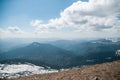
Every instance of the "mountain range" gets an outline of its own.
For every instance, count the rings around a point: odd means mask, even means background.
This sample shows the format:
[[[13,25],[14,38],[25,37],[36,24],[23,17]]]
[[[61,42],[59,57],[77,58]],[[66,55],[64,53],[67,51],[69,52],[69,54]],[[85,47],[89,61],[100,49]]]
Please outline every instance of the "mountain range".
[[[28,62],[41,66],[48,66],[52,68],[58,69],[65,68],[69,68],[78,66],[89,65],[99,63],[108,62],[120,59],[120,56],[118,56],[116,55],[116,51],[120,49],[120,43],[116,42],[111,42],[113,41],[102,39],[97,40],[82,41],[76,40],[77,41],[69,40],[61,40],[53,41],[46,43],[44,43],[34,42],[24,46],[15,48],[16,49],[12,49],[6,52],[2,52],[0,55],[0,63],[16,63],[20,62],[25,63],[23,62]]]

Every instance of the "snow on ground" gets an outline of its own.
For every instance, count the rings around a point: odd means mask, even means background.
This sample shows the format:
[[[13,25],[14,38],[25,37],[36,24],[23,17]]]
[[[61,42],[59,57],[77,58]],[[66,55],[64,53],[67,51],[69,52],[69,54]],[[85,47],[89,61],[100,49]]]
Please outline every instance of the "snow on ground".
[[[3,77],[12,78],[23,76],[26,76],[36,74],[40,74],[49,73],[58,72],[58,70],[52,69],[46,69],[43,67],[38,66],[31,64],[0,64],[0,78],[5,78]]]

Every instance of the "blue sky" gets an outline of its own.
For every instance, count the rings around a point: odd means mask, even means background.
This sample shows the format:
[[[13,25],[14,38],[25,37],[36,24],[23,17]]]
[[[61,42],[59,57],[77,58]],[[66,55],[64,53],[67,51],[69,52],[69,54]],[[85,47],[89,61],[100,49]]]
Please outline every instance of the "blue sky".
[[[6,27],[11,25],[15,26],[13,25],[19,25],[23,26],[24,29],[25,26],[29,26],[28,23],[29,21],[30,23],[30,20],[36,19],[40,19],[46,21],[50,20],[48,19],[59,17],[59,13],[65,9],[65,8],[69,6],[74,2],[77,0],[0,0],[0,17],[1,27]]]
[[[120,34],[117,34],[119,30],[120,20],[119,21],[120,12],[120,8],[119,4],[120,0],[115,0],[117,1],[111,0],[65,0],[0,0],[0,30],[1,36],[8,35],[6,34],[11,34],[11,38],[14,35],[19,33],[19,34],[21,38],[23,34],[24,35],[29,36],[32,34],[32,35],[37,37],[41,36],[55,37],[57,36],[64,37],[68,36],[69,37],[75,36],[76,37],[101,37],[104,35],[106,35],[104,37],[108,37],[112,36],[112,37],[117,35],[118,36]],[[22,35],[20,35],[21,32]],[[102,33],[103,33],[105,34],[101,34]],[[42,35],[45,34],[47,35]],[[112,30],[112,34],[111,32]]]
[[[60,15],[59,13],[65,9],[65,8],[69,6],[74,2],[78,0],[0,0],[0,22],[1,26],[0,27],[6,27],[10,26],[19,25],[24,28],[27,26],[30,26],[28,22],[29,22],[34,19],[39,19],[43,20],[47,22],[49,19],[59,17]],[[86,0],[81,0],[84,1],[88,1]]]

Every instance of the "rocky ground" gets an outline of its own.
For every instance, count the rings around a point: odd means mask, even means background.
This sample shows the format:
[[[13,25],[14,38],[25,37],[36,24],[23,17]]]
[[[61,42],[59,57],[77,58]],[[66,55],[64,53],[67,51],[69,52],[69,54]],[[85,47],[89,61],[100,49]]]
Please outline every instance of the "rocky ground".
[[[66,71],[59,72],[53,73],[44,74],[40,75],[36,75],[24,77],[11,79],[9,80],[120,80],[120,60],[118,61],[116,61],[108,63],[98,64],[91,66],[84,66],[80,68],[76,68]]]

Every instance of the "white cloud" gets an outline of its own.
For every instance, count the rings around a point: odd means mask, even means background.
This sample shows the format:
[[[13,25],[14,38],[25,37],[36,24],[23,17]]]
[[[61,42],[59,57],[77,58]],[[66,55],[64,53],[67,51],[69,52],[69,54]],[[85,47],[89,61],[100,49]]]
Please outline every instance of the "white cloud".
[[[84,2],[80,1],[75,2],[70,6],[60,13],[60,17],[58,18],[48,20],[48,23],[43,23],[43,21],[41,20],[34,20],[29,23],[33,26],[35,26],[35,31],[33,33],[37,34],[35,35],[40,35],[45,33],[48,37],[48,35],[53,35],[66,36],[63,34],[66,34],[68,36],[85,37],[91,37],[95,36],[99,37],[104,36],[119,36],[120,34],[120,33],[117,32],[120,31],[120,19],[117,18],[118,14],[120,17],[120,0],[89,0],[88,2]],[[10,28],[9,31],[16,32],[20,32],[22,31],[18,28]],[[1,29],[0,31],[1,33]]]
[[[68,26],[72,26],[79,27],[86,26],[87,29],[92,28],[94,31],[94,27],[96,29],[98,28],[105,29],[113,27],[116,23],[117,25],[118,20],[117,22],[116,16],[119,12],[120,15],[120,8],[119,10],[120,5],[118,5],[120,2],[119,0],[118,0],[114,1],[116,0],[91,0],[88,2],[83,2],[79,1],[75,3],[66,9],[61,13],[61,19],[65,19],[63,20],[65,21],[70,25]],[[114,24],[112,24],[108,22],[112,22]],[[118,2],[116,4],[116,1]],[[74,23],[73,24],[73,25],[70,24]],[[116,5],[118,6],[115,6]]]
[[[38,26],[40,24],[44,22],[41,20],[33,20],[29,23],[33,26]]]
[[[37,26],[36,30],[40,32],[43,31],[43,32],[45,31],[49,32],[47,31],[53,31],[51,32],[58,31],[62,31],[64,29],[74,28],[70,30],[77,32],[75,31],[85,31],[83,32],[88,31],[86,32],[93,31],[99,31],[99,32],[103,30],[104,31],[111,31],[111,29],[115,30],[115,28],[119,29],[120,21],[120,20],[118,20],[116,16],[120,14],[120,0],[89,0],[89,2],[86,2],[78,1],[74,3],[63,11],[62,13],[61,11],[60,17],[55,19],[50,19],[47,24],[41,24],[37,25]]]
[[[12,26],[8,27],[4,29],[0,28],[0,34],[1,38],[19,38],[26,37],[27,32],[25,31],[24,31],[17,26]]]
[[[11,33],[20,34],[24,33],[24,31],[23,31],[17,26],[10,26],[12,27],[8,27],[6,30],[6,31]]]

